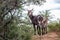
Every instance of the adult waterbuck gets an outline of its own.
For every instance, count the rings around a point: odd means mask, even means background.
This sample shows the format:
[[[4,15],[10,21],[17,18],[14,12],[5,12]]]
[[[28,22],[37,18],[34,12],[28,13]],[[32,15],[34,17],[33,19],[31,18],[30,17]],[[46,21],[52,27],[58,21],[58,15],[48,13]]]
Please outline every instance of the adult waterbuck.
[[[35,16],[31,13],[34,13],[32,12],[33,8],[32,10],[28,10],[28,15],[32,22],[34,30],[34,34],[36,34],[36,28],[39,35],[41,35],[41,28],[43,30],[42,21],[43,23],[43,17],[40,15]],[[36,27],[37,25],[37,29]],[[43,31],[42,32],[43,35]]]

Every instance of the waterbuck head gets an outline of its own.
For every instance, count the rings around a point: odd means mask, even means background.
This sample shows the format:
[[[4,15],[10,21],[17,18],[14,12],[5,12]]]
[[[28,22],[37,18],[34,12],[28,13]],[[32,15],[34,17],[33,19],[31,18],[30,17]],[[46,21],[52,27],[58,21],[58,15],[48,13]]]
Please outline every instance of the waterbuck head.
[[[29,10],[28,11],[28,16],[32,16],[33,14],[32,15],[33,12],[32,11],[33,9]]]

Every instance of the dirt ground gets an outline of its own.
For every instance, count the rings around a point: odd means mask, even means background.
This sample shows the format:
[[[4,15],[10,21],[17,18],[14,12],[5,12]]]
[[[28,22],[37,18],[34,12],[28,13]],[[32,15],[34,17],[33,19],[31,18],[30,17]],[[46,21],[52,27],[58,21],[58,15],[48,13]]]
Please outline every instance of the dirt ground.
[[[58,36],[56,32],[51,32],[49,33],[41,36],[37,35],[34,35],[32,36],[32,40],[60,40],[59,35]]]

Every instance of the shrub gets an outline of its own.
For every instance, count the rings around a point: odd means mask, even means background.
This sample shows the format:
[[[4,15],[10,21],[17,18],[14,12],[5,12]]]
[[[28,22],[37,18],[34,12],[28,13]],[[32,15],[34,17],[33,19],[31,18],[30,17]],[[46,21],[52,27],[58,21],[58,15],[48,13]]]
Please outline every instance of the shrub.
[[[20,34],[19,39],[22,40],[31,40],[32,34],[33,36],[33,30],[31,26],[30,28],[31,24],[30,26],[25,25],[21,25],[19,28],[19,36]]]
[[[53,22],[48,25],[49,31],[60,31],[60,23],[56,22]]]

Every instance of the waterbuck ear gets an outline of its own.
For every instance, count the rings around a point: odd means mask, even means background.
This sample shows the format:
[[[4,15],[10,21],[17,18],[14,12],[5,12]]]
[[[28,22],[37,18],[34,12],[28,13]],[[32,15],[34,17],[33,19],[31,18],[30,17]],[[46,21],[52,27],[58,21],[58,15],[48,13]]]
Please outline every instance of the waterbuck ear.
[[[32,10],[28,10],[28,15],[32,15],[32,12],[33,8]]]
[[[31,12],[33,9],[29,10],[27,10]]]
[[[28,9],[28,13],[31,13],[33,9],[29,10]]]

